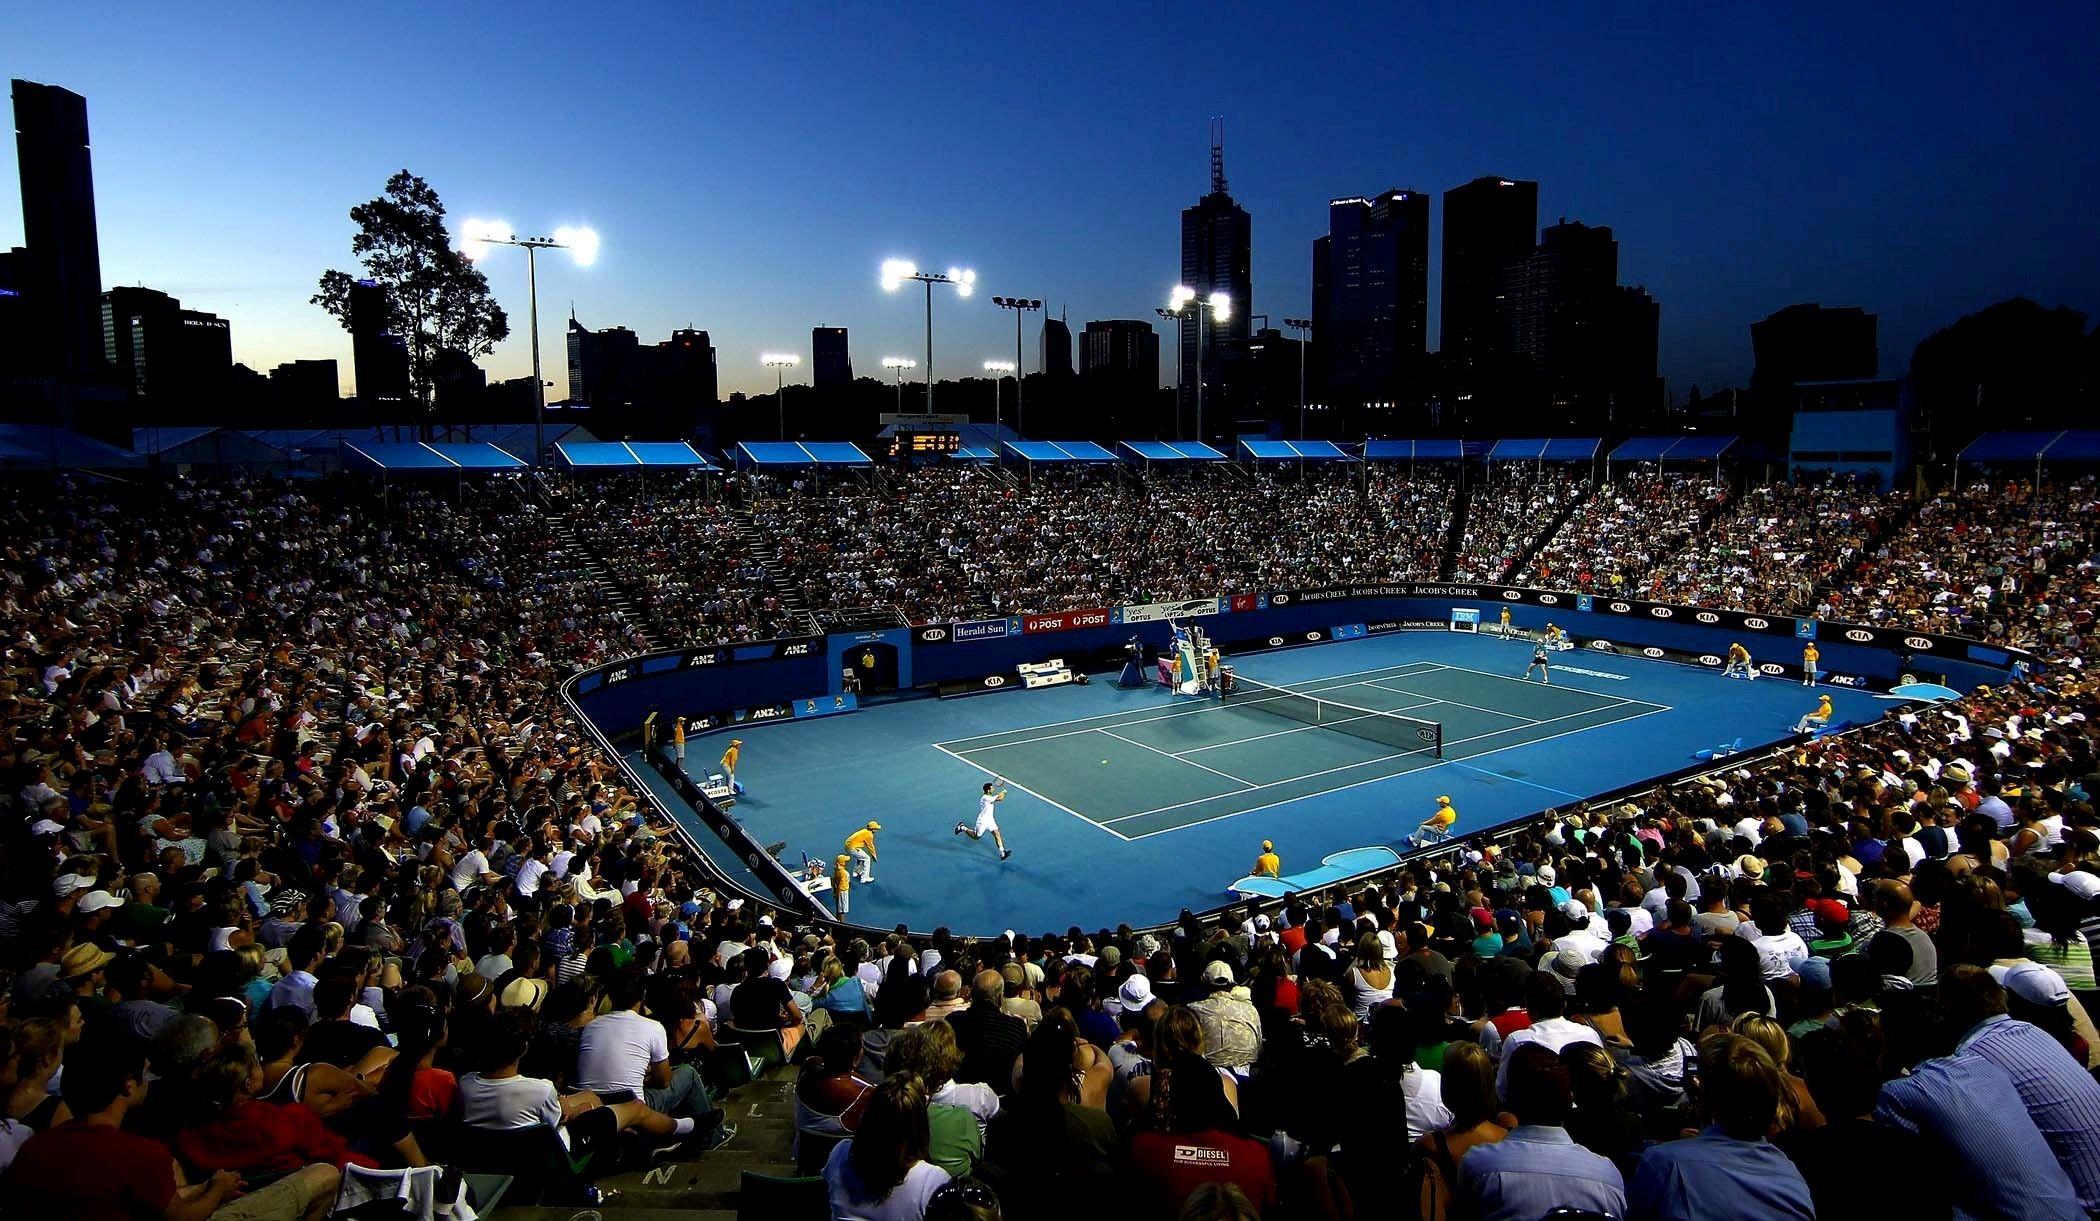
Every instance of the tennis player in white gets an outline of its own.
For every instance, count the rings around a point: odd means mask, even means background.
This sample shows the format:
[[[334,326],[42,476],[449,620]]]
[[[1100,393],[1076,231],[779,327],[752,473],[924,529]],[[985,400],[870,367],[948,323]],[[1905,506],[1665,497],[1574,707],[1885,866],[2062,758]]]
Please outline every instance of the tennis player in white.
[[[974,829],[962,822],[955,823],[954,832],[978,840],[988,833],[994,840],[1002,860],[1009,859],[1013,853],[1005,847],[995,814],[996,805],[1007,797],[1007,791],[1000,780],[983,784],[979,802],[979,808]]]

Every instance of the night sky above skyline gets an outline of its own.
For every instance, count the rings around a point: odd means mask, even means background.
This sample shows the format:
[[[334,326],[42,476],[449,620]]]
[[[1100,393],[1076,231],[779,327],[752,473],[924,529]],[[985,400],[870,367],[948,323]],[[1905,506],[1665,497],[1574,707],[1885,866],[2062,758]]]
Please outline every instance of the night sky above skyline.
[[[1013,320],[990,295],[1037,296],[1072,319],[1151,318],[1177,278],[1179,212],[1207,189],[1207,120],[1226,116],[1226,173],[1254,222],[1254,309],[1272,321],[1309,312],[1310,241],[1326,230],[1326,200],[1403,186],[1433,193],[1429,329],[1435,346],[1443,191],[1482,173],[1538,179],[1542,224],[1564,216],[1615,229],[1624,283],[1645,285],[1662,304],[1661,367],[1674,397],[1749,381],[1749,323],[1798,300],[1864,307],[1881,316],[1881,373],[1901,374],[1917,341],[1936,327],[2012,294],[2100,314],[2099,5],[2049,3],[1968,10],[1916,5],[1614,15],[1586,5],[1385,17],[1362,5],[1136,5],[1015,10],[679,6],[636,15],[548,5],[243,9],[17,3],[0,16],[0,69],[88,97],[105,285],[144,283],[231,319],[236,359],[260,370],[296,357],[336,357],[350,392],[349,337],[308,299],[323,268],[350,268],[348,211],[403,166],[431,180],[454,218],[500,217],[522,234],[587,223],[604,237],[595,267],[541,261],[542,344],[555,395],[566,391],[560,332],[572,301],[586,326],[628,325],[650,342],[685,324],[713,333],[723,392],[772,390],[761,351],[807,351],[811,325],[848,325],[857,374],[881,377],[880,356],[922,348],[919,292],[882,293],[876,271],[888,256],[979,271],[977,297],[935,297],[936,374],[952,378],[1012,354]],[[485,364],[494,380],[529,372],[524,257],[502,250],[484,266],[515,327]],[[0,163],[0,249],[23,241],[13,150]]]

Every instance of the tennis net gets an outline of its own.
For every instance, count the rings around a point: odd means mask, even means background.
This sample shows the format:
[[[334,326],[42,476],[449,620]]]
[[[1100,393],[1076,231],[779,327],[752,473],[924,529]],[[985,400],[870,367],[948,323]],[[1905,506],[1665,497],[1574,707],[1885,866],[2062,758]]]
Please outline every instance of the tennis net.
[[[1238,677],[1233,692],[1225,698],[1227,705],[1384,744],[1405,753],[1429,753],[1443,757],[1443,727],[1440,722],[1364,708]]]

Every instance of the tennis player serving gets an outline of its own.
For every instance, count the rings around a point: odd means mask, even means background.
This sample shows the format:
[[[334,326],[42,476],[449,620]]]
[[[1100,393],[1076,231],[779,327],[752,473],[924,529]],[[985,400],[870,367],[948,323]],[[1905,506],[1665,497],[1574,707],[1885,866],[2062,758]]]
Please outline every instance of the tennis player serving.
[[[1006,848],[995,815],[996,805],[1007,797],[1006,781],[996,776],[993,781],[985,783],[982,787],[974,829],[962,822],[955,823],[954,832],[978,840],[988,833],[993,839],[1003,862],[1013,854]]]

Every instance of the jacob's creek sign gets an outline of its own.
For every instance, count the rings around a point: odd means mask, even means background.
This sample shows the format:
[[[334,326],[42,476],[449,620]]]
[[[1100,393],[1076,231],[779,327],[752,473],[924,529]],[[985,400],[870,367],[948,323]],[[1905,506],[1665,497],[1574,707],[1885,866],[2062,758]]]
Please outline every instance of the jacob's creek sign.
[[[1111,610],[1104,608],[1087,608],[1048,614],[1025,616],[1021,620],[1023,632],[1030,634],[1107,626],[1112,620]]]

